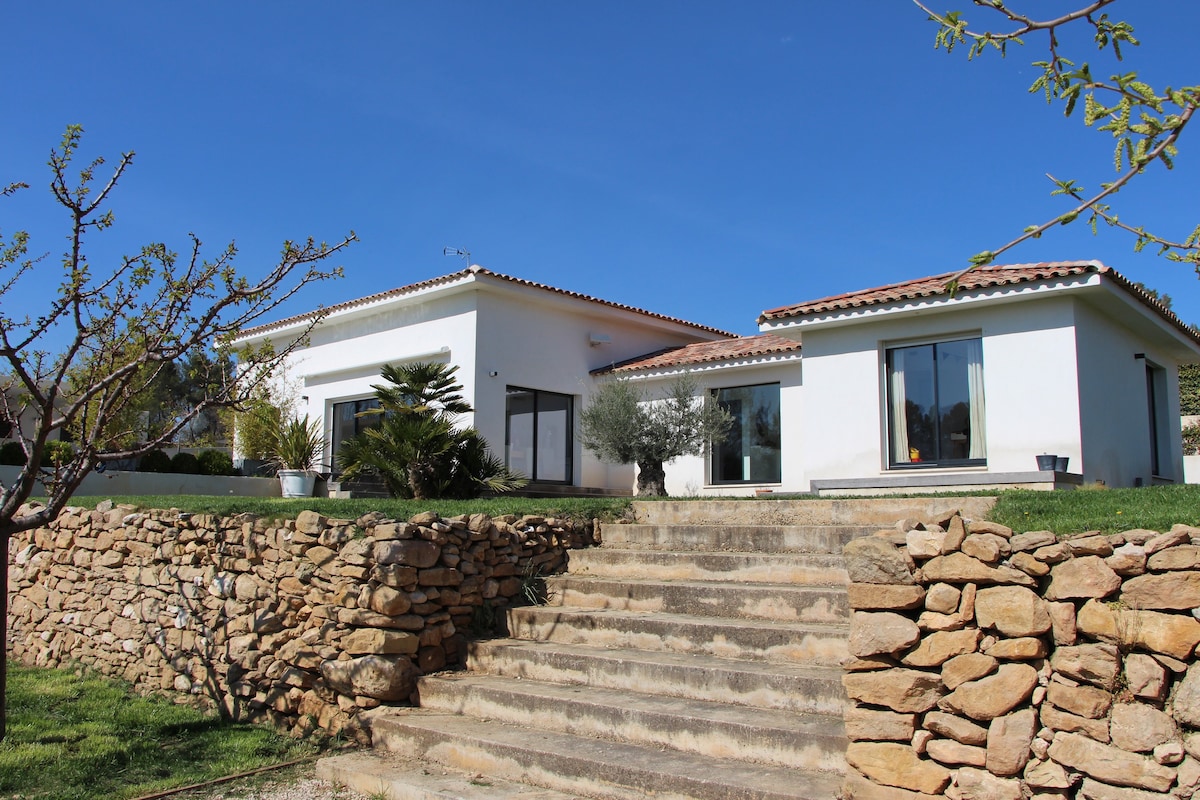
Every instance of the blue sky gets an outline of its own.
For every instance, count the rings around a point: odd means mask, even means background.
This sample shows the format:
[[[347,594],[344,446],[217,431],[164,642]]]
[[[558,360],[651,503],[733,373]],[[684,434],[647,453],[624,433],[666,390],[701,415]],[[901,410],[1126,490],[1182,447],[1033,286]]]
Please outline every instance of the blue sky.
[[[754,333],[756,315],[765,308],[960,268],[969,258],[1066,209],[1048,193],[1047,171],[1094,187],[1112,177],[1112,142],[1028,93],[1042,41],[976,63],[932,49],[934,29],[915,6],[901,0],[854,0],[850,2],[356,2],[71,2],[10,4],[0,61],[0,184],[23,179],[34,189],[0,201],[0,232],[29,229],[37,252],[50,253],[38,276],[3,301],[35,309],[49,301],[66,228],[51,206],[45,158],[69,122],[85,125],[85,156],[138,154],[113,203],[118,226],[92,241],[95,264],[154,240],[182,250],[192,230],[215,252],[236,239],[242,269],[253,275],[275,256],[283,239],[336,239],[353,228],[362,240],[343,255],[346,278],[298,298],[285,311],[294,313],[452,272],[464,265],[442,249],[461,246],[488,269],[743,333]],[[1183,320],[1200,323],[1200,284],[1193,270],[1133,251],[1129,237],[1106,231],[1096,238],[1080,222],[1009,252],[1002,263],[1094,258],[1171,295]],[[1200,83],[1191,36],[1200,26],[1200,3],[1125,0],[1113,12],[1128,15],[1143,43],[1123,64],[1159,84]],[[1183,238],[1200,219],[1200,134],[1192,134],[1172,174],[1157,166],[1119,199],[1122,218]],[[1055,10],[1071,4],[1030,0]]]

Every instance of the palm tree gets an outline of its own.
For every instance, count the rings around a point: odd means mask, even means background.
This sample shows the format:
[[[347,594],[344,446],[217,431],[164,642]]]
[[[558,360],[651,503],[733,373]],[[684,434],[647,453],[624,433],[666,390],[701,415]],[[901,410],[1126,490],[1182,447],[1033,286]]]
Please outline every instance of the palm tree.
[[[378,476],[394,496],[419,499],[476,497],[484,491],[505,492],[524,486],[528,479],[510,470],[488,450],[487,443],[474,427],[456,428],[455,417],[474,410],[460,393],[463,387],[453,379],[458,367],[431,361],[400,365],[384,365],[380,374],[389,384],[373,386],[381,407],[362,413],[383,415],[380,424],[343,443],[337,457],[345,477],[351,478],[370,473]]]

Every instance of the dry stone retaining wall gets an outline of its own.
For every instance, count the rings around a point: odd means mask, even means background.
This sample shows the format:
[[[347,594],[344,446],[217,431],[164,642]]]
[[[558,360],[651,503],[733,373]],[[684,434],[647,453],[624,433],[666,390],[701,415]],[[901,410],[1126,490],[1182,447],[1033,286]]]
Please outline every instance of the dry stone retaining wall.
[[[846,800],[914,800],[941,796],[963,800],[1081,799],[1086,800],[1143,800],[1200,797],[1200,669],[1193,654],[1200,639],[1200,529],[1177,525],[1167,534],[1136,529],[1113,535],[1088,534],[1061,541],[1049,531],[1019,533],[989,522],[966,522],[957,515],[937,526],[901,522],[896,529],[853,541],[845,547],[853,613],[844,684],[851,701],[846,712],[849,769],[843,793]]]
[[[418,676],[462,661],[466,630],[488,625],[530,588],[532,578],[564,569],[567,549],[593,544],[597,524],[533,517],[474,515],[443,519],[432,513],[397,522],[372,513],[356,520],[333,519],[303,511],[296,520],[270,521],[248,515],[225,517],[101,504],[97,510],[68,509],[49,526],[13,537],[9,554],[11,656],[26,663],[51,666],[80,663],[133,684],[138,691],[175,693],[214,704],[232,717],[263,718],[300,733],[316,730],[356,732],[356,714],[384,703],[409,703]]]

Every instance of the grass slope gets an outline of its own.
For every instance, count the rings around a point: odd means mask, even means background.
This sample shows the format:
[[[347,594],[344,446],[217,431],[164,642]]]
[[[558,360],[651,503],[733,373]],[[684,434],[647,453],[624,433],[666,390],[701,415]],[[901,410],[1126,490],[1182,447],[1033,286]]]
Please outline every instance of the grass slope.
[[[264,727],[227,723],[189,707],[176,705],[162,698],[139,698],[118,682],[65,670],[30,668],[8,663],[8,732],[0,747],[0,797],[24,800],[100,800],[104,798],[130,798],[169,788],[183,786],[317,753],[316,745],[284,738]]]

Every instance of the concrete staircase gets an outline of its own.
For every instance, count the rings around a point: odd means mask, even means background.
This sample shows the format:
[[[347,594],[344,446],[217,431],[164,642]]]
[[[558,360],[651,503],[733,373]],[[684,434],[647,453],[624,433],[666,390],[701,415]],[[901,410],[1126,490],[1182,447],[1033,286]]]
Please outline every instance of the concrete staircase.
[[[806,520],[804,524],[722,525],[714,519],[678,523],[663,504],[639,512],[640,524],[605,525],[603,548],[571,552],[568,574],[548,579],[549,604],[509,610],[509,638],[472,643],[466,672],[426,676],[420,680],[420,709],[390,709],[372,719],[374,751],[322,760],[318,772],[367,794],[401,800],[440,798],[698,798],[717,800],[832,800],[840,791],[845,749],[840,661],[845,657],[849,613],[840,554],[843,543],[902,517],[844,524]]]

